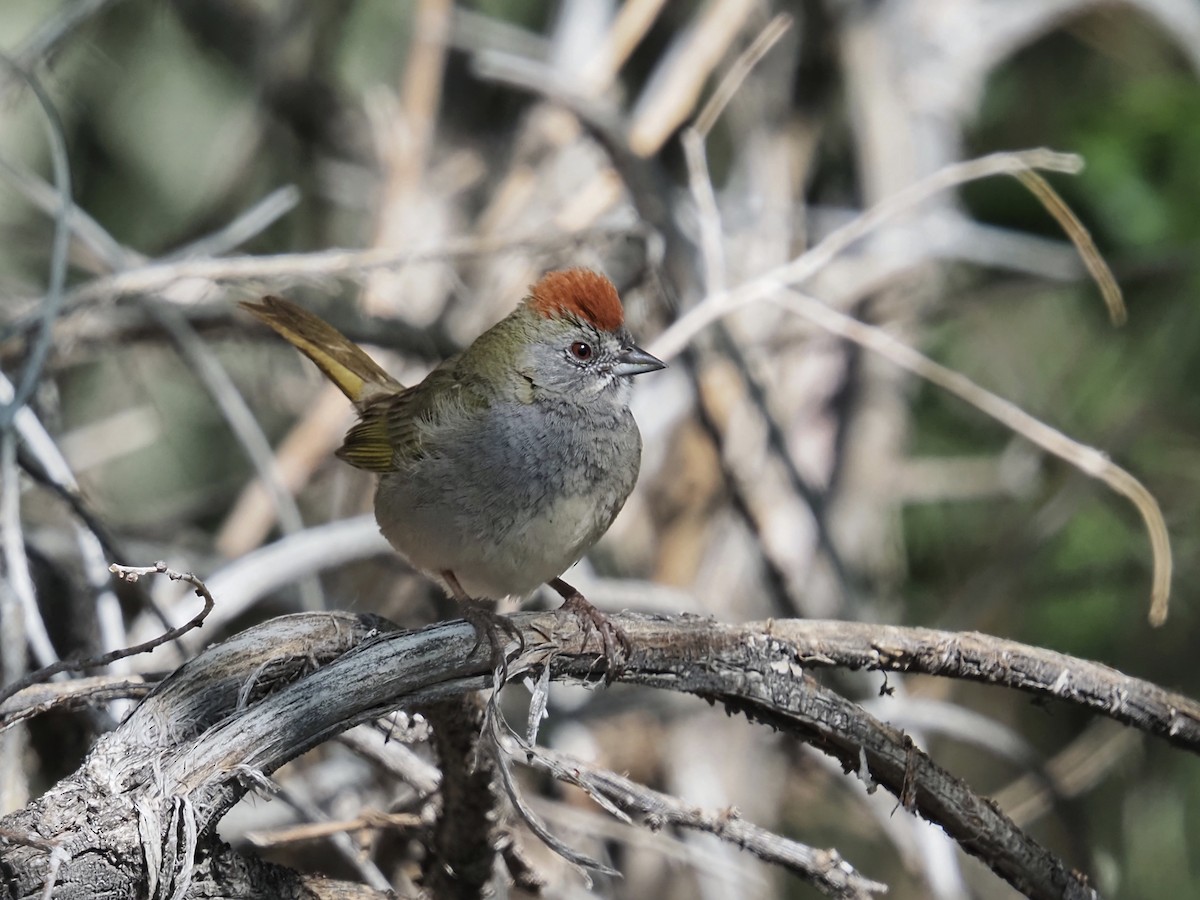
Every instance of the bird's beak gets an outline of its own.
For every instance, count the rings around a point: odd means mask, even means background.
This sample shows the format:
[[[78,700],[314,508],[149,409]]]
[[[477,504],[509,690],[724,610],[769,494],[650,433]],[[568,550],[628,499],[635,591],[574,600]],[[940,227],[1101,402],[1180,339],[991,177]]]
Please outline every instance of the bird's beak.
[[[613,366],[612,371],[616,376],[630,376],[647,373],[666,368],[666,364],[651,354],[636,346],[624,350],[617,358],[617,363]]]

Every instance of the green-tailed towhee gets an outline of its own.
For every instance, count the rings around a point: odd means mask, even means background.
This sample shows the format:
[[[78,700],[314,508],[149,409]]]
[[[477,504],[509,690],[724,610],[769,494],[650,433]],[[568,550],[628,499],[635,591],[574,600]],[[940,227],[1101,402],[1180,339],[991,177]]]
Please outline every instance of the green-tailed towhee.
[[[599,627],[609,651],[620,633],[559,575],[584,555],[608,529],[635,484],[640,465],[641,437],[628,406],[632,376],[663,368],[665,364],[633,344],[616,289],[606,277],[586,269],[569,269],[545,274],[516,309],[460,353],[439,364],[422,382],[406,389],[336,329],[295,304],[275,296],[241,305],[307,355],[350,399],[360,415],[336,455],[354,466],[380,474],[374,509],[383,535],[413,566],[443,583],[478,629],[491,613],[474,601],[528,594],[545,582],[562,595],[567,605]],[[488,637],[497,644],[494,622]]]

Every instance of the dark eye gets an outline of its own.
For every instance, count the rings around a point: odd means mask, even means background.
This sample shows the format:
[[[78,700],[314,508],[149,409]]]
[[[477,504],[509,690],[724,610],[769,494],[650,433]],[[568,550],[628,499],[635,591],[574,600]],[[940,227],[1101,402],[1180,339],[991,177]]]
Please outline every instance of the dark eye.
[[[576,341],[570,345],[570,352],[577,360],[584,361],[589,360],[593,355],[593,350],[590,344],[582,341]]]

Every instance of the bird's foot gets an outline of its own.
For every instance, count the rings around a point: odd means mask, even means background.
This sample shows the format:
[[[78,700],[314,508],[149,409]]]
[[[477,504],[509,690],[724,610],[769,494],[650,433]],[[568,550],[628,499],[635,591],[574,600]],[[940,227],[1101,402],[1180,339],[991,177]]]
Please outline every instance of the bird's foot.
[[[499,613],[483,602],[470,598],[463,598],[458,601],[461,615],[474,628],[476,639],[470,654],[473,656],[486,641],[491,650],[491,662],[494,669],[501,669],[501,681],[507,680],[507,666],[510,655],[505,652],[510,638],[516,640],[518,648],[514,655],[520,655],[524,650],[524,639],[520,630],[508,616]]]
[[[556,579],[549,585],[565,599],[560,609],[573,613],[582,623],[584,638],[594,629],[599,636],[603,647],[603,658],[606,665],[605,680],[610,683],[619,677],[632,650],[632,643],[627,633],[583,596],[581,592],[561,579]]]
[[[492,605],[469,596],[453,572],[445,569],[440,574],[458,605],[462,616],[474,629],[477,638],[468,656],[473,656],[486,639],[492,651],[491,661],[493,669],[499,672],[501,684],[507,680],[508,673],[507,666],[509,658],[505,651],[507,643],[502,637],[501,632],[518,642],[517,656],[523,653],[525,648],[524,638],[519,629],[507,616],[497,613]]]

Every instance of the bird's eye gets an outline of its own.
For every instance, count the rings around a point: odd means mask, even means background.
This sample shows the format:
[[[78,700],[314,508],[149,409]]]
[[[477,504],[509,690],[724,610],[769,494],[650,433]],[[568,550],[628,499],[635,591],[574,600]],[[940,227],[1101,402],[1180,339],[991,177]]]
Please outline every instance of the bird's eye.
[[[569,348],[572,356],[581,361],[589,360],[593,355],[593,350],[590,344],[582,341],[574,341]]]

